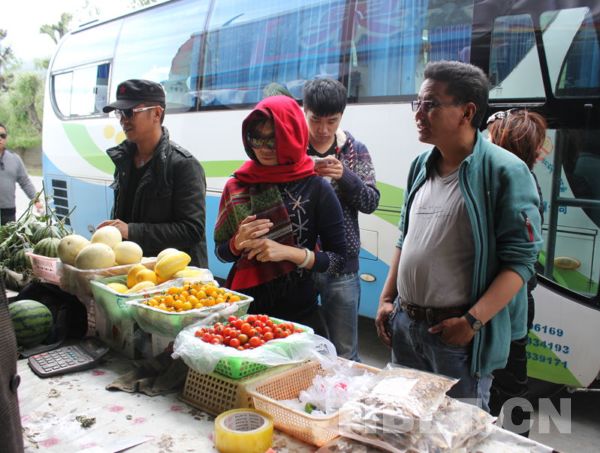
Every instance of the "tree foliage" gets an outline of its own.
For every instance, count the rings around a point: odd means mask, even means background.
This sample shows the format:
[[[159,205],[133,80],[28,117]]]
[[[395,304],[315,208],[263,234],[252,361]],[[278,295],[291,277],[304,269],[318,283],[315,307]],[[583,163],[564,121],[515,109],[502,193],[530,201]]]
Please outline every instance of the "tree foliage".
[[[56,45],[64,35],[69,32],[70,24],[73,18],[73,16],[69,13],[62,13],[59,21],[55,24],[45,24],[40,27],[40,33],[48,35],[54,42]]]
[[[9,140],[8,147],[13,148],[26,149],[36,147],[41,144],[42,116],[44,89],[44,80],[40,74],[33,72],[23,72],[15,75],[13,80],[9,85],[7,92],[0,94],[0,121],[7,125],[9,132]]]
[[[0,92],[7,90],[12,77],[12,75],[9,71],[12,65],[16,64],[16,59],[13,52],[11,47],[2,44],[2,41],[6,38],[7,34],[7,30],[0,29]]]

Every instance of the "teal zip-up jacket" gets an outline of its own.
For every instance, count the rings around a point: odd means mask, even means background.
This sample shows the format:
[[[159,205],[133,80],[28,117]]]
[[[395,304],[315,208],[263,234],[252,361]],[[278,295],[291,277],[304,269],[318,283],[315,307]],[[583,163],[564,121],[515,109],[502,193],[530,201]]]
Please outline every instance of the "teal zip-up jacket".
[[[542,245],[541,232],[541,220],[538,207],[540,202],[534,180],[527,166],[516,156],[484,139],[481,133],[477,132],[476,142],[472,153],[461,164],[459,170],[459,183],[473,232],[474,246],[474,264],[470,305],[474,305],[488,288],[501,269],[510,269],[518,274],[525,283],[534,274],[534,265]],[[526,323],[527,300],[525,284],[514,298],[479,331],[473,338],[471,372],[475,377],[490,374],[493,370],[505,367],[509,352],[510,341],[525,337],[527,332]],[[409,227],[409,212],[415,194],[433,170],[436,159],[440,157],[440,151],[435,148],[417,157],[411,165],[404,204],[399,224],[400,236],[397,245],[400,249]]]

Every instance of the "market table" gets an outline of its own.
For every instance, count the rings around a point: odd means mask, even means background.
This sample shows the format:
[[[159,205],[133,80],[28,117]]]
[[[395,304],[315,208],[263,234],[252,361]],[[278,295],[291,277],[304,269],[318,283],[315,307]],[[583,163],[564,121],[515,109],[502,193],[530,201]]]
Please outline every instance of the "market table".
[[[105,453],[118,451],[128,448],[133,452],[216,452],[213,443],[213,417],[180,401],[176,393],[163,396],[149,397],[143,394],[105,390],[106,386],[132,369],[132,361],[111,352],[106,361],[95,369],[56,377],[41,379],[32,372],[25,359],[18,362],[18,372],[21,377],[21,383],[18,389],[25,447],[25,451],[43,450],[50,452],[68,452]],[[312,452],[317,449],[276,431],[272,446],[278,452]]]
[[[24,438],[25,451],[71,452],[106,453],[124,450],[135,452],[216,452],[213,441],[214,417],[179,400],[177,393],[152,397],[142,394],[106,390],[105,387],[119,377],[133,369],[133,361],[111,351],[106,361],[95,369],[41,380],[30,369],[25,359],[18,362],[18,372],[21,377],[21,384],[18,390]],[[474,452],[493,452],[516,451],[544,453],[551,453],[553,449],[497,428],[493,436],[470,450]],[[318,449],[275,430],[272,447],[278,453],[298,453],[313,452]],[[349,449],[325,448],[320,451],[350,451],[354,453],[374,452],[374,448],[349,442]]]

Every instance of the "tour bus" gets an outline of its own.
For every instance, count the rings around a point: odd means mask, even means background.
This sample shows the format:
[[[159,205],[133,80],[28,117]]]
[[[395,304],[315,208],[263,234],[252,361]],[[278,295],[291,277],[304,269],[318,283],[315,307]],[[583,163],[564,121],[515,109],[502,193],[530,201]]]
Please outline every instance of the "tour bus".
[[[46,86],[43,135],[43,171],[45,187],[58,214],[66,216],[75,232],[88,236],[94,226],[109,217],[113,201],[112,185],[114,166],[104,151],[125,139],[117,118],[103,113],[101,107],[114,100],[117,83],[130,78],[151,79],[164,85],[167,100],[165,124],[173,140],[185,147],[200,161],[207,175],[207,211],[206,228],[209,251],[213,249],[212,235],[222,186],[246,158],[241,139],[241,122],[269,84],[276,81],[300,101],[304,82],[319,76],[338,79],[347,87],[348,103],[341,125],[368,146],[375,167],[381,202],[376,213],[360,216],[362,249],[360,254],[361,314],[373,319],[398,234],[397,228],[409,163],[429,146],[419,142],[410,103],[416,98],[427,62],[441,60],[460,60],[478,65],[491,77],[490,111],[527,107],[544,115],[550,126],[542,155],[534,170],[541,185],[544,202],[543,249],[539,259],[539,284],[535,292],[536,314],[528,345],[529,375],[548,382],[582,388],[591,385],[600,370],[600,302],[597,291],[600,274],[600,150],[600,4],[593,0],[312,0],[170,0],[113,19],[81,26],[64,37],[51,61]],[[209,266],[215,275],[225,277],[229,268],[210,253]]]

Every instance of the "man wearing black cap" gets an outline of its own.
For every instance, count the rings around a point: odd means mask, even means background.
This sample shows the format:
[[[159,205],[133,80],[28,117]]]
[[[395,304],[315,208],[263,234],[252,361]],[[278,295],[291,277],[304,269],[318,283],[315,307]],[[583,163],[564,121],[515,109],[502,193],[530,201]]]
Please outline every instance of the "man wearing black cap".
[[[202,166],[189,152],[170,140],[167,129],[162,126],[165,109],[165,94],[162,86],[152,81],[133,79],[122,82],[117,88],[117,100],[103,108],[104,113],[114,111],[127,138],[118,146],[108,149],[107,153],[115,165],[115,179],[112,186],[115,196],[111,220],[104,221],[98,227],[112,225],[118,228],[124,238],[138,243],[142,248],[145,256],[155,256],[163,249],[171,247],[184,251],[192,257],[191,264],[206,268],[208,264],[205,234],[205,204],[206,182]]]

